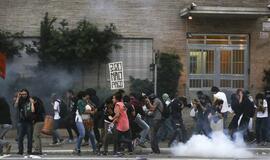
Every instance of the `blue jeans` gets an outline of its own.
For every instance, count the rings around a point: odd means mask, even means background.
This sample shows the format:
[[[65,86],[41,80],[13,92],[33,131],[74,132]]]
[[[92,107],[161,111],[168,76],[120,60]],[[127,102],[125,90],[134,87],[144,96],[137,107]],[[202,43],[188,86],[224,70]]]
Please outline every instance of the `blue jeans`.
[[[79,133],[79,136],[77,137],[76,150],[80,150],[81,145],[82,141],[85,136],[85,130],[84,126],[82,122],[76,122],[77,129]]]
[[[2,153],[3,146],[7,144],[8,144],[8,142],[4,140],[3,139],[3,138],[8,131],[12,128],[12,125],[8,124],[0,124],[0,153]]]
[[[142,131],[140,133],[140,138],[139,142],[141,143],[145,143],[146,139],[147,136],[150,130],[150,128],[148,124],[142,119],[138,117],[136,117],[135,120],[134,120],[137,125],[141,128],[142,128]]]
[[[10,124],[0,124],[0,139],[4,139],[3,138],[8,131],[12,128],[12,125]]]
[[[174,130],[171,122],[171,117],[170,117],[166,119],[162,122],[160,129],[159,129],[157,137],[159,142],[162,140],[166,139],[167,137],[171,137]]]
[[[79,137],[77,138],[76,149],[76,150],[80,150],[81,145],[82,141],[85,136],[85,128],[83,122],[76,122],[76,125],[79,133]],[[89,136],[89,137],[92,147],[93,150],[95,153],[96,149],[95,137],[93,129],[89,129],[91,130],[87,131]]]

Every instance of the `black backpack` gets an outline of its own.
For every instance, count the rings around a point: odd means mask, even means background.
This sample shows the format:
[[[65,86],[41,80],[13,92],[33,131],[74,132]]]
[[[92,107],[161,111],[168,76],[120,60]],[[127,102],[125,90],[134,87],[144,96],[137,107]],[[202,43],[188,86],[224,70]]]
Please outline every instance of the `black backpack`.
[[[170,114],[170,106],[166,106],[166,104],[163,109],[162,116],[162,117],[166,119],[169,118]]]
[[[160,113],[161,111],[162,118],[165,119],[169,118],[170,114],[170,107],[166,105],[166,104],[162,102],[163,106],[163,111],[159,110],[161,109],[157,107],[157,108],[159,111]]]
[[[62,119],[66,118],[66,117],[68,114],[68,109],[66,104],[61,100],[57,100],[58,103],[59,101],[59,110],[60,108],[59,114],[61,118]]]

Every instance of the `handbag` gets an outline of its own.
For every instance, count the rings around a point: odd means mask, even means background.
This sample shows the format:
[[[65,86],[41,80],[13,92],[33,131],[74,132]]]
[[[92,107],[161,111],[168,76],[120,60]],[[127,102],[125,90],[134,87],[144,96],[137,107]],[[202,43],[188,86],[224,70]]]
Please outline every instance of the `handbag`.
[[[88,130],[92,129],[94,124],[92,119],[84,119],[83,121],[84,127]]]

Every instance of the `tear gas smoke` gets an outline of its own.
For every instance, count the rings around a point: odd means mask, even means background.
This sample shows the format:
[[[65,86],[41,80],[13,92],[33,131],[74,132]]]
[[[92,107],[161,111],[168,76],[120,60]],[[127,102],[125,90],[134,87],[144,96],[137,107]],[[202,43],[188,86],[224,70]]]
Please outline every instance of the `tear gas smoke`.
[[[232,158],[249,158],[253,156],[253,154],[247,150],[244,142],[240,133],[236,133],[236,139],[234,142],[229,139],[223,132],[214,132],[211,137],[212,138],[209,138],[203,135],[193,135],[189,141],[186,144],[180,143],[171,149],[171,152],[176,156],[198,157],[213,157]]]

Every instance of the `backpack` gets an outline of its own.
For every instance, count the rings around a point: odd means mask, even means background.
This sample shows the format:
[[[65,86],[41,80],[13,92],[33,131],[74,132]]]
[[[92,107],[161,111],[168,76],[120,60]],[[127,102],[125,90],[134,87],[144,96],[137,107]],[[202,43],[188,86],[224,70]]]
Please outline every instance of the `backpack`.
[[[64,119],[68,114],[68,109],[66,104],[61,100],[57,100],[55,101],[59,102],[59,116],[62,118],[60,119]]]
[[[165,119],[169,118],[170,114],[170,107],[165,105],[163,108],[163,112],[160,113],[162,113],[162,117]]]
[[[159,111],[160,113],[161,111],[162,118],[165,119],[169,118],[170,114],[170,107],[165,104],[163,104],[163,111],[159,110],[161,109],[157,107],[157,108]],[[162,103],[162,102],[161,101],[161,103]]]

